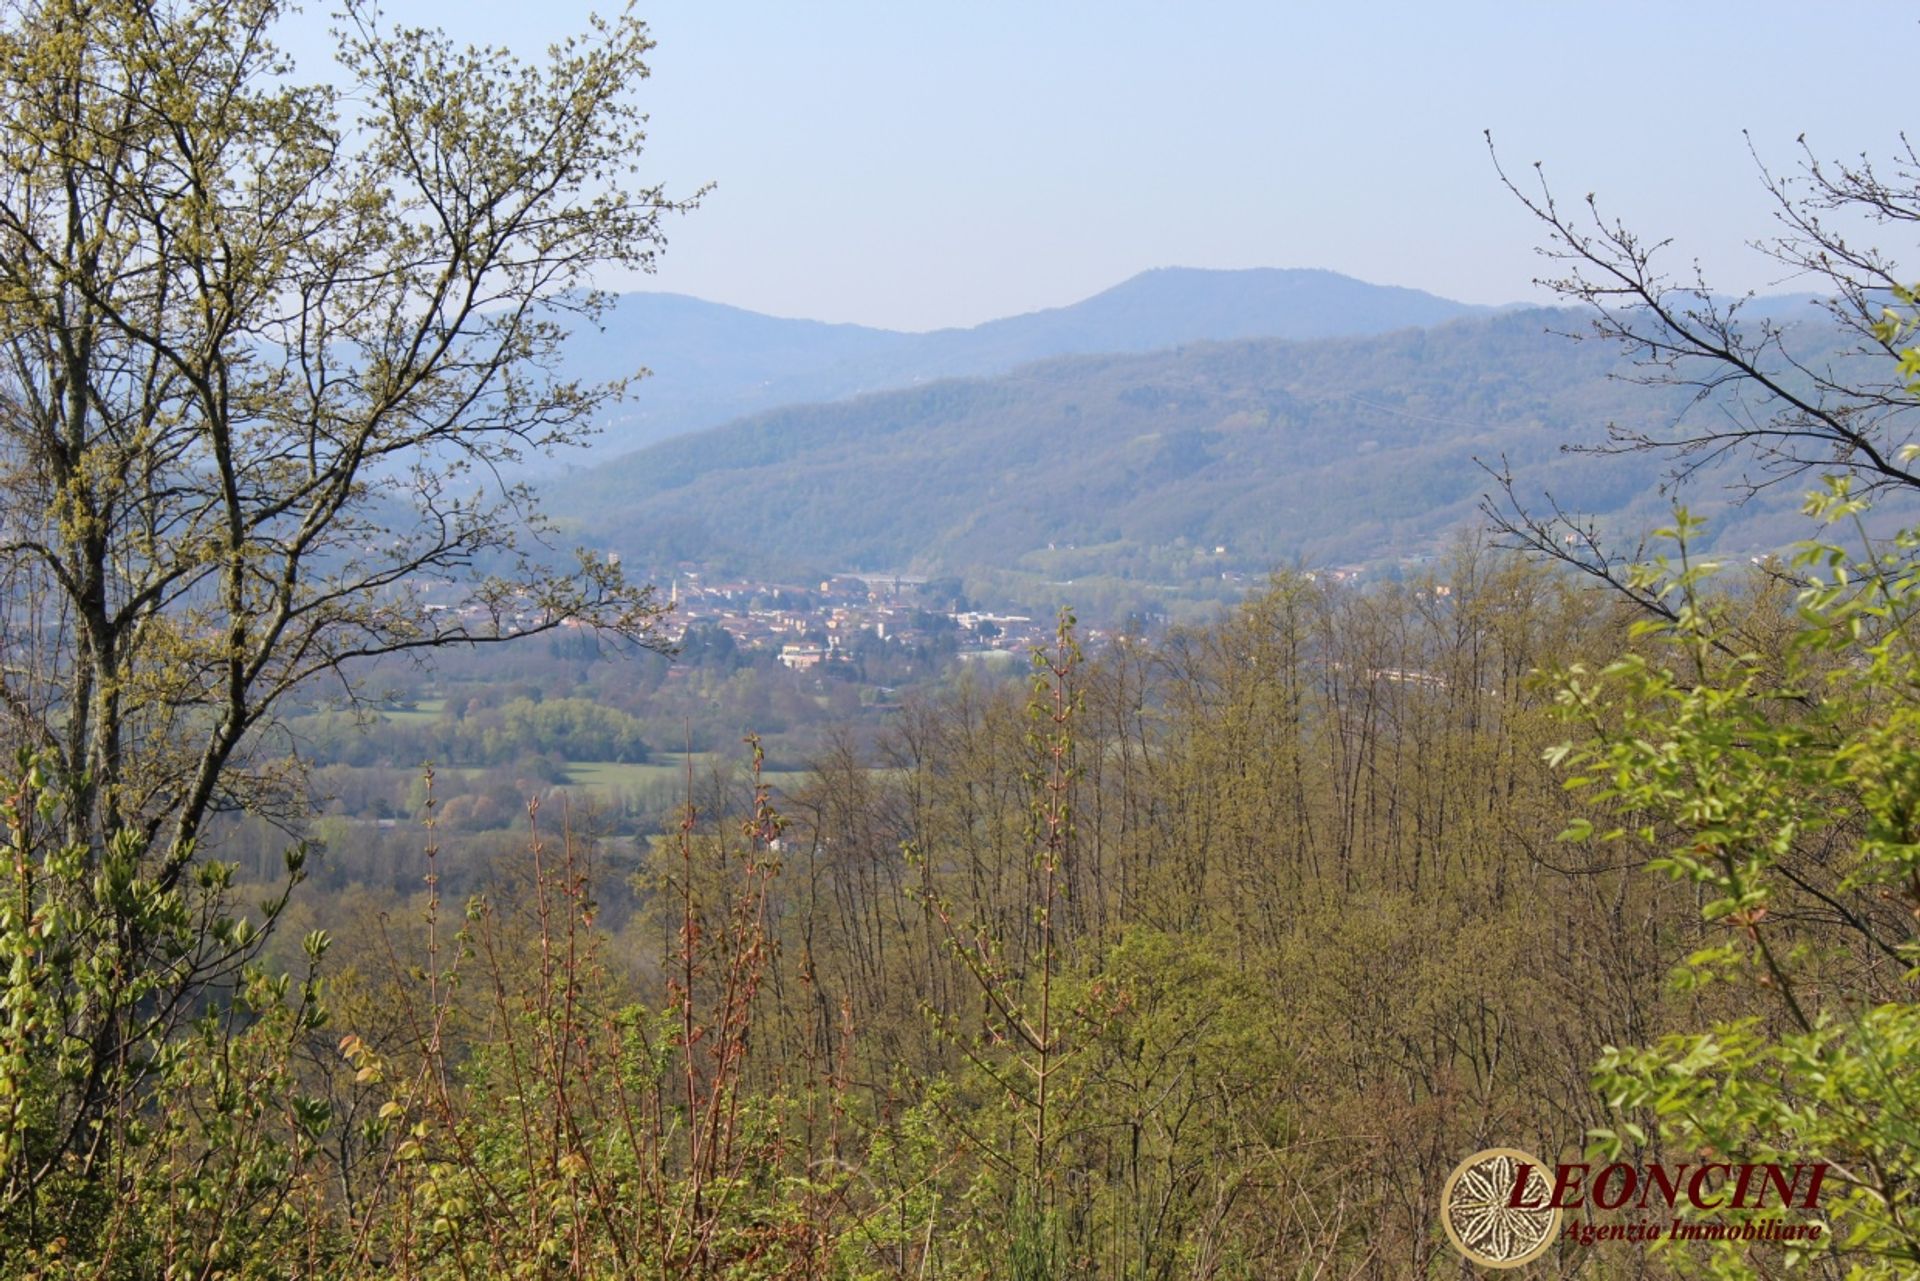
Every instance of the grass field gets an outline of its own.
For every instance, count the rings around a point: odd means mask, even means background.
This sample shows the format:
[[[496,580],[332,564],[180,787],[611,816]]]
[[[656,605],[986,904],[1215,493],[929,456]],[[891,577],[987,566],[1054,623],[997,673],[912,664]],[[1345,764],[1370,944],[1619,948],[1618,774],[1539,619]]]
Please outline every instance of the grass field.
[[[684,756],[670,760],[662,759],[643,764],[608,762],[574,762],[568,765],[569,786],[592,793],[617,790],[636,791],[662,786],[683,787],[687,776],[687,760]],[[714,753],[693,753],[691,760],[696,783],[714,767]],[[769,780],[776,782],[796,776],[799,771],[785,771],[768,765],[763,772]],[[745,762],[734,761],[736,772],[744,776]]]
[[[566,789],[582,797],[605,797],[617,791],[631,796],[661,789],[671,789],[675,794],[686,785],[687,759],[680,757],[641,764],[614,762],[572,762],[567,769]],[[712,768],[716,755],[712,753],[693,753],[692,766],[696,784],[700,783]],[[769,782],[777,783],[797,781],[802,771],[781,769],[770,766],[763,771]],[[487,773],[484,767],[443,767],[442,774],[468,779]],[[744,778],[745,762],[736,762],[737,776]]]
[[[411,709],[383,708],[380,713],[383,719],[393,724],[408,725],[430,723],[438,720],[443,711],[444,699],[425,699],[420,701]]]
[[[611,762],[574,762],[567,767],[569,786],[595,791],[616,790],[639,790],[662,784],[675,785],[685,781],[687,765],[683,759],[639,764]],[[711,768],[708,754],[694,754],[692,765],[696,780]]]

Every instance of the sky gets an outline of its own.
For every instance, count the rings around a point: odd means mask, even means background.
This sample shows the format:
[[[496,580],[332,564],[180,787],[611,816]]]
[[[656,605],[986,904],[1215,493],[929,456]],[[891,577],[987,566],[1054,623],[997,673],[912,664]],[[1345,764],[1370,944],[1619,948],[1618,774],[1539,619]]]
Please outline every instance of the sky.
[[[1482,132],[1490,129],[1508,171],[1529,178],[1537,161],[1564,202],[1590,192],[1644,235],[1673,239],[1673,266],[1699,259],[1718,288],[1786,292],[1797,284],[1746,244],[1774,228],[1753,153],[1778,171],[1798,164],[1800,135],[1821,158],[1885,157],[1898,145],[1906,53],[1920,48],[1920,12],[1892,3],[1545,3],[1311,4],[834,0],[805,5],[741,0],[641,0],[657,45],[637,97],[651,118],[644,171],[676,194],[715,184],[697,211],[674,221],[657,275],[608,285],[669,290],[773,314],[918,330],[960,325],[1077,301],[1151,267],[1315,267],[1473,302],[1544,301],[1538,227],[1498,182]],[[592,8],[572,0],[497,7],[436,0],[387,0],[390,16],[536,56]]]

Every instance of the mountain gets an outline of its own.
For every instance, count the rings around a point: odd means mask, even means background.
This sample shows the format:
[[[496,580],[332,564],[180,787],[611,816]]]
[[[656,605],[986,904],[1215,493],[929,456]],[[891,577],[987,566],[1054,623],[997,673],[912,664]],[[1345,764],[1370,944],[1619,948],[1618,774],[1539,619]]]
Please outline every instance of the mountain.
[[[888,385],[883,381],[865,385],[847,367],[866,360],[883,363],[912,344],[916,335],[858,326],[779,318],[676,294],[636,293],[622,296],[601,331],[574,332],[567,345],[568,373],[591,380],[614,379],[646,366],[649,375],[634,385],[593,449],[600,453],[629,449],[786,403],[835,399]]]
[[[1193,342],[1256,338],[1313,339],[1382,333],[1403,328],[1430,326],[1452,318],[1493,310],[1450,301],[1417,290],[1368,284],[1329,271],[1265,269],[1222,271],[1170,268],[1146,272],[1078,304],[987,323],[969,330],[945,330],[924,336],[945,362],[969,366],[952,372],[983,373],[1053,355],[1151,351]]]
[[[670,293],[636,293],[623,296],[603,330],[576,334],[568,346],[569,372],[591,380],[622,376],[643,364],[652,371],[610,421],[596,449],[599,454],[629,449],[782,405],[833,400],[960,375],[998,374],[1049,356],[1146,351],[1200,341],[1261,337],[1305,339],[1383,333],[1485,311],[1414,290],[1372,285],[1327,271],[1266,269],[1223,271],[1170,268],[1147,272],[1082,302],[965,328],[913,333],[772,317]]]
[[[549,487],[549,510],[565,514],[578,537],[655,567],[685,557],[771,574],[853,568],[961,572],[989,567],[1048,582],[1090,574],[1158,584],[1293,563],[1337,564],[1433,553],[1476,518],[1476,504],[1490,482],[1475,460],[1507,460],[1525,492],[1548,492],[1624,533],[1654,528],[1671,512],[1660,486],[1670,459],[1564,453],[1563,444],[1600,441],[1609,422],[1665,425],[1687,411],[1687,394],[1623,382],[1617,348],[1558,336],[1580,322],[1570,312],[1526,310],[1456,320],[1428,329],[1306,342],[1265,339],[1191,345],[1163,352],[1058,358],[992,378],[955,379],[833,403],[783,408],[644,449]],[[1687,502],[1712,519],[1720,547],[1757,552],[1801,536],[1798,486],[1780,486],[1743,507],[1728,503],[1724,468],[1689,486]]]

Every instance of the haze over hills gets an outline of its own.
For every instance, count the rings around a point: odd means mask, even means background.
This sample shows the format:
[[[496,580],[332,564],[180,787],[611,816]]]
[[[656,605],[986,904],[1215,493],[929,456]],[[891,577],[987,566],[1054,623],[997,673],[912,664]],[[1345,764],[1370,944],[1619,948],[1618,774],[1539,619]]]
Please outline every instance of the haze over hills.
[[[1060,355],[1150,351],[1192,342],[1260,337],[1307,339],[1376,334],[1488,311],[1410,289],[1369,284],[1328,271],[1280,269],[1212,270],[1171,268],[1148,271],[1082,302],[962,328],[916,333],[772,317],[670,293],[625,294],[603,332],[577,333],[568,348],[571,371],[591,380],[617,376],[644,362],[651,371],[609,422],[595,449],[601,454],[630,449],[783,405],[827,401],[954,376],[1004,373],[1032,361]]]
[[[1600,440],[1608,422],[1668,423],[1685,410],[1686,397],[1621,381],[1618,350],[1559,336],[1580,322],[1571,313],[1528,310],[1457,319],[1429,329],[1303,342],[1262,339],[1191,345],[1170,351],[1059,358],[996,377],[952,380],[835,403],[781,408],[611,460],[553,487],[550,496],[583,538],[653,564],[699,558],[768,573],[839,569],[1003,570],[1050,582],[1089,574],[1160,583],[1293,563],[1338,564],[1435,552],[1477,519],[1475,507],[1489,480],[1475,460],[1507,459],[1526,491],[1548,491],[1624,532],[1654,529],[1671,513],[1659,486],[1670,458],[1567,455],[1563,444]],[[1729,506],[1723,469],[1689,487],[1687,502],[1712,518],[1720,546],[1757,552],[1805,535],[1797,514],[1803,485],[1785,485],[1744,506]]]

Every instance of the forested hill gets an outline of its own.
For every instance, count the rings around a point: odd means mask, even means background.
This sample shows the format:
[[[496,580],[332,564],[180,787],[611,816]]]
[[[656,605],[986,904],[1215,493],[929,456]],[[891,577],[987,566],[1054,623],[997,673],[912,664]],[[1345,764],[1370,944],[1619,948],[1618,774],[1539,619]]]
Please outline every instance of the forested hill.
[[[1489,479],[1474,460],[1507,460],[1524,485],[1627,531],[1651,529],[1671,513],[1658,487],[1671,458],[1569,456],[1562,445],[1603,439],[1608,422],[1665,423],[1684,410],[1684,398],[1621,381],[1618,349],[1549,332],[1579,327],[1568,313],[1513,311],[1380,336],[1301,342],[1268,339],[1206,344],[1153,353],[1055,359],[992,379],[954,380],[840,403],[784,408],[617,458],[552,488],[551,510],[564,514],[587,540],[643,558],[732,558],[741,568],[1006,568],[1056,578],[1099,573],[1146,580],[1180,576],[1224,546],[1222,565],[1257,571],[1275,564],[1335,564],[1430,551],[1471,521]],[[1760,550],[1800,536],[1798,484],[1729,511],[1723,474],[1710,474],[1687,491],[1688,504],[1713,516],[1722,547]]]
[[[652,371],[607,424],[600,451],[628,449],[786,404],[831,400],[953,376],[1003,373],[1037,359],[1066,354],[1145,351],[1203,340],[1272,337],[1303,339],[1380,333],[1484,311],[1411,289],[1372,285],[1327,271],[1278,269],[1214,270],[1170,268],[1146,272],[1082,302],[960,329],[905,333],[853,325],[782,319],[673,294],[639,293],[623,296],[603,332],[577,333],[569,346],[572,371],[593,379],[623,375],[642,363]]]

